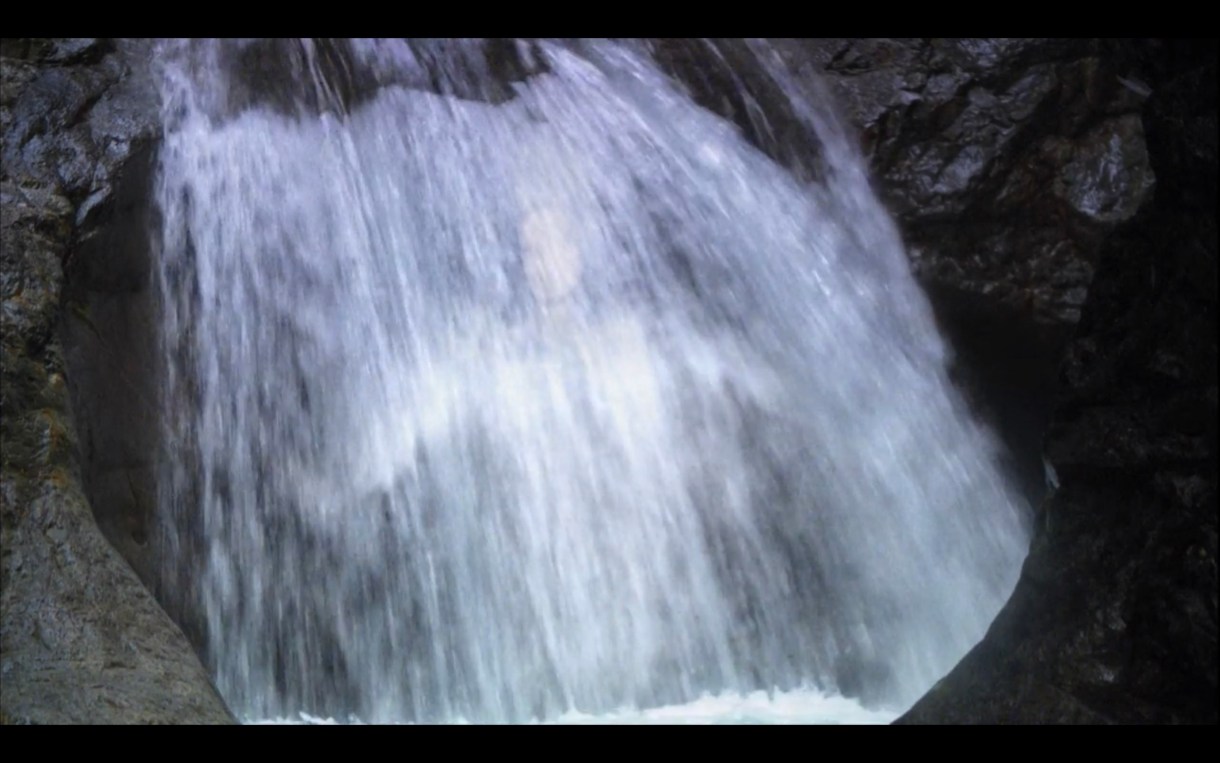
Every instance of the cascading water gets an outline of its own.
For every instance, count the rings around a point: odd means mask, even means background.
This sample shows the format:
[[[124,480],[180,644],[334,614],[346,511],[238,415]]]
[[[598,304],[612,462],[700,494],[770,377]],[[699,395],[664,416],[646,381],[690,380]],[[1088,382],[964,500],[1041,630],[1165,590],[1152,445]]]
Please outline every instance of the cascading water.
[[[330,109],[312,44],[301,43],[301,86],[322,107],[298,113],[234,101],[219,42],[163,44],[166,120],[159,186],[165,348],[167,575],[202,614],[208,660],[229,703],[246,718],[318,713],[376,721],[518,721],[679,704],[702,695],[811,688],[860,694],[873,706],[899,708],[918,697],[978,640],[1014,585],[1027,542],[1020,500],[998,471],[996,441],[971,419],[947,379],[945,351],[892,224],[871,194],[860,163],[822,103],[809,99],[757,43],[757,60],[823,144],[825,177],[802,183],[689,97],[654,65],[643,46],[615,42],[535,43],[544,71],[512,85],[515,96],[494,103],[425,91],[411,82],[451,83],[481,77],[467,41],[413,47],[388,41],[352,44],[363,65],[403,75],[350,107]]]

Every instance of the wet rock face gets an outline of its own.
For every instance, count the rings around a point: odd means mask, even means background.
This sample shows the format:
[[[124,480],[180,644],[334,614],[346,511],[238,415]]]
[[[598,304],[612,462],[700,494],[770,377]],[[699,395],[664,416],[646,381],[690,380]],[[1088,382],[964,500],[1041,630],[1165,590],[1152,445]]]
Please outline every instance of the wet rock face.
[[[1201,43],[1142,43],[1127,54],[1152,88],[1143,115],[1151,166],[1158,179],[1155,200],[1105,241],[1079,327],[1065,355],[1055,409],[1044,451],[1060,487],[1042,506],[1037,533],[1015,593],[982,642],[902,719],[907,722],[1217,722],[1217,519],[1216,515],[1217,411],[1216,43]],[[1082,197],[1090,210],[1103,208],[1107,185],[1102,181]],[[1098,167],[1115,140],[1079,156],[1080,165]]]
[[[996,425],[1013,450],[1012,468],[1033,503],[1041,500],[1044,484],[1039,445],[1051,408],[1058,365],[1092,280],[1101,242],[1147,203],[1155,186],[1139,114],[1149,90],[1114,47],[1094,40],[1004,39],[828,39],[773,41],[784,67],[802,82],[823,81],[857,131],[873,170],[876,188],[900,223],[916,271],[959,358],[953,371],[977,410]],[[738,40],[653,40],[654,56],[702,105],[736,122],[746,136],[768,154],[808,175],[818,175],[818,150],[747,44]]]
[[[1153,185],[1138,114],[1148,90],[1101,42],[1087,40],[999,39],[785,39],[772,43],[788,69],[807,81],[822,77],[856,129],[875,172],[878,189],[904,227],[920,277],[929,285],[988,297],[1047,325],[1075,324],[1102,238],[1146,203]],[[747,137],[777,158],[806,161],[816,150],[797,145],[799,157],[786,155],[780,145],[799,144],[797,118],[759,68],[745,43],[734,40],[690,41],[662,40],[652,43],[659,63],[690,90],[696,101],[738,123]]]
[[[475,40],[382,38],[378,39],[296,38],[231,39],[186,47],[197,66],[224,74],[224,92],[216,92],[213,103],[203,104],[216,119],[227,119],[251,108],[269,108],[284,114],[311,117],[323,112],[343,115],[375,95],[383,87],[398,86],[495,104],[515,98],[512,84],[548,70],[535,42],[498,38]]]
[[[94,285],[124,280],[122,259],[100,234],[118,207],[122,182],[133,173],[132,156],[148,150],[155,136],[156,100],[130,62],[139,60],[138,47],[104,40],[3,40],[0,44],[0,134],[4,135],[0,169],[0,343],[4,356],[0,385],[0,652],[0,713],[5,723],[116,723],[227,722],[232,720],[185,638],[97,527],[85,495],[82,450],[91,448],[70,405],[71,388],[80,382],[63,341],[76,321],[99,339],[77,343],[99,353],[102,339],[121,346],[128,337],[115,333],[122,323],[100,316],[89,288],[68,300],[65,289],[66,275],[77,271],[97,274],[79,282]],[[129,394],[115,394],[119,412],[130,410]]]
[[[715,39],[657,38],[645,43],[657,65],[685,88],[696,103],[737,125],[745,138],[773,159],[783,164],[800,178],[817,178],[823,171],[820,147],[782,89],[772,78],[760,61],[758,52],[746,41],[738,39]],[[785,41],[770,42],[774,49],[789,54],[780,64],[796,72],[808,61],[808,50],[795,50]],[[805,77],[804,83],[814,87],[820,82],[816,77]]]
[[[1111,50],[1091,40],[1008,39],[1004,40],[894,39],[813,42],[819,61],[850,117],[859,127],[876,174],[876,186],[900,222],[916,274],[927,288],[941,323],[959,356],[955,373],[976,407],[997,426],[1014,451],[1013,468],[1035,504],[1042,493],[1042,470],[1037,455],[1053,399],[1057,367],[1092,280],[1101,245],[1118,225],[1132,218],[1149,199],[1156,180],[1149,165],[1139,111],[1148,90]]]

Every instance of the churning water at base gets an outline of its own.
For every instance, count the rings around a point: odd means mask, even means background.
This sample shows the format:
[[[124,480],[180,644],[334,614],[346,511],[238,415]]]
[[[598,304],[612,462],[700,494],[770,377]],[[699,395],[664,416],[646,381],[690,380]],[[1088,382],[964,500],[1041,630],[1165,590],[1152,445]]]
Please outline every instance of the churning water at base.
[[[171,589],[193,593],[219,689],[241,717],[355,716],[366,721],[520,721],[604,716],[621,708],[685,706],[699,698],[814,686],[893,710],[911,703],[978,640],[1014,585],[1027,542],[1019,498],[997,470],[997,442],[972,420],[947,379],[945,351],[892,224],[871,194],[861,166],[823,105],[807,98],[757,44],[758,63],[790,96],[825,150],[825,178],[803,184],[687,96],[638,46],[603,42],[535,46],[547,70],[513,85],[516,97],[493,104],[389,84],[349,109],[288,114],[264,104],[232,109],[218,42],[163,45],[166,121],[160,170],[167,446],[162,478]],[[370,66],[428,69],[446,92],[445,44],[428,64],[397,43],[355,45]],[[447,43],[466,60],[469,43]]]
[[[550,720],[530,722],[557,725],[870,725],[886,724],[893,720],[897,713],[888,711],[870,710],[851,700],[807,689],[787,692],[753,692],[747,695],[736,694],[704,695],[684,704],[641,709],[626,708],[595,715],[570,711]],[[319,725],[362,724],[359,718],[340,720],[330,717],[323,718],[301,713],[294,717],[250,720],[246,722],[258,725]],[[466,719],[455,719],[456,723],[464,723]]]

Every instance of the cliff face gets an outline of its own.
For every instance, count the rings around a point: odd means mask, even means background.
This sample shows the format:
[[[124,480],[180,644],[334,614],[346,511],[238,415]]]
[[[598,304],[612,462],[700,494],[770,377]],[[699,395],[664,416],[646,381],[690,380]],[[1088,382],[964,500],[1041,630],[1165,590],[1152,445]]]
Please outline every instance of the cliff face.
[[[1206,44],[1141,44],[1126,52],[1153,88],[1142,115],[1157,188],[1153,204],[1106,239],[1079,326],[1064,361],[1052,421],[1045,439],[1045,455],[1059,486],[1041,506],[1037,531],[1017,589],[981,643],[901,720],[905,722],[1217,722],[1217,612],[1216,421],[1217,411],[1216,44]]]
[[[0,240],[3,370],[0,376],[0,656],[0,719],[5,723],[224,723],[232,720],[185,638],[99,529],[84,492],[80,439],[71,406],[63,340],[65,322],[74,321],[103,330],[84,303],[65,300],[65,273],[79,268],[116,275],[106,258],[107,249],[94,241],[119,203],[119,188],[155,135],[157,104],[147,83],[133,67],[140,51],[100,40],[23,40],[0,42],[0,133],[4,137],[0,178]]]

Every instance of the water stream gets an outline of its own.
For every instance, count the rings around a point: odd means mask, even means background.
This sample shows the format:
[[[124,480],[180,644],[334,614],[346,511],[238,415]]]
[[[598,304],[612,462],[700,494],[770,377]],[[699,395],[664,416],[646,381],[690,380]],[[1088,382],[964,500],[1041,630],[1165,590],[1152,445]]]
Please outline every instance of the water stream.
[[[824,177],[802,181],[746,141],[735,126],[699,106],[636,43],[541,41],[528,50],[546,70],[508,85],[514,97],[490,102],[457,94],[444,83],[482,77],[476,42],[359,41],[356,63],[402,75],[349,107],[296,112],[261,102],[232,107],[233,78],[222,43],[196,40],[159,46],[166,120],[157,191],[167,413],[161,485],[170,576],[192,592],[206,632],[207,660],[227,701],[242,718],[353,717],[372,722],[503,722],[624,717],[717,696],[849,695],[877,713],[908,706],[977,642],[1013,587],[1028,541],[1023,501],[998,467],[999,442],[972,418],[946,376],[946,351],[893,224],[869,188],[863,164],[828,105],[788,76],[764,43],[753,44],[758,66],[784,93],[824,151]],[[301,43],[300,96],[328,102],[311,43]]]

